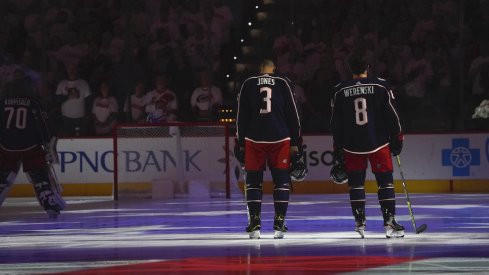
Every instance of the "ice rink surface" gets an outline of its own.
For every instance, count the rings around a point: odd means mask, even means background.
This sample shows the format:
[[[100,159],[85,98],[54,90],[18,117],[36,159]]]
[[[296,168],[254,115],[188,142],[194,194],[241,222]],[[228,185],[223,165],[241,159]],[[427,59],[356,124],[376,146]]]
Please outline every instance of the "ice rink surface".
[[[406,236],[401,239],[385,239],[381,215],[375,193],[367,196],[367,232],[364,240],[353,230],[354,225],[347,194],[323,195],[292,195],[287,218],[289,231],[284,239],[274,241],[272,228],[273,210],[272,196],[265,196],[262,214],[262,239],[250,240],[244,229],[247,222],[246,207],[242,198],[238,196],[229,200],[221,198],[203,198],[153,200],[147,199],[114,201],[110,198],[67,198],[68,208],[56,219],[49,219],[34,199],[7,199],[0,211],[0,274],[252,274],[403,274],[452,273],[489,274],[489,199],[487,194],[411,194],[411,200],[417,225],[428,224],[427,232],[416,235],[414,231],[403,194],[397,194],[397,220],[406,227]]]

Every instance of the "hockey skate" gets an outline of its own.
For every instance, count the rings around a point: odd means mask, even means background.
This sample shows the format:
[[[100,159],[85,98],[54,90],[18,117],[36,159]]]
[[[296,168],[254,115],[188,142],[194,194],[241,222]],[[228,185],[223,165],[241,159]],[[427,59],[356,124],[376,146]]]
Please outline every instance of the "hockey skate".
[[[259,217],[255,216],[252,215],[249,220],[248,226],[246,228],[246,232],[250,233],[249,234],[249,238],[252,239],[260,239],[261,220],[260,219]]]
[[[384,225],[386,233],[386,237],[389,238],[400,238],[404,237],[404,226],[401,225],[396,222],[393,216],[392,216],[385,221],[384,220]]]
[[[42,200],[41,204],[48,215],[49,218],[57,218],[60,214],[61,210],[63,210],[65,205],[65,204],[64,200],[59,201],[59,203],[56,202],[54,196],[50,196]]]
[[[365,235],[364,231],[365,232],[366,225],[365,220],[361,221],[355,221],[355,232],[358,232],[362,239],[363,239]]]
[[[60,211],[59,211],[55,209],[47,209],[46,211],[48,215],[49,218],[53,218],[53,219],[57,218],[60,214]]]
[[[359,233],[359,234],[363,240],[365,234],[364,234],[366,226],[366,222],[365,209],[364,207],[355,207],[357,208],[353,208],[353,213],[355,221],[355,232]]]
[[[283,239],[284,237],[284,233],[288,231],[288,229],[286,225],[285,224],[285,218],[282,216],[276,216],[274,220],[274,227],[273,225],[274,233],[274,239]]]

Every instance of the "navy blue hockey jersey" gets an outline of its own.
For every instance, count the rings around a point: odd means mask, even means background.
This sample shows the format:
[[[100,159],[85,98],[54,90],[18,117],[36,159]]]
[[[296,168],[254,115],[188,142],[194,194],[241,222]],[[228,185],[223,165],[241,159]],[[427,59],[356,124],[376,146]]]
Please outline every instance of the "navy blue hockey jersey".
[[[398,135],[402,130],[395,102],[394,96],[386,81],[379,78],[362,78],[346,81],[341,83],[335,87],[334,95],[332,101],[332,115],[330,125],[335,145],[353,153],[371,153],[389,144],[390,138]]]
[[[292,145],[297,145],[299,141],[301,133],[301,129],[299,117],[290,81],[285,77],[273,74],[260,74],[262,75],[253,76],[245,80],[238,95],[238,107],[236,123],[237,125],[237,137],[239,142],[243,142],[246,139],[256,142],[277,142],[290,139]]]
[[[21,151],[30,149],[39,144],[47,143],[51,137],[47,122],[47,116],[40,104],[36,99],[29,97],[19,97],[14,96],[10,97],[3,97],[0,101],[0,120],[1,124],[0,133],[0,144],[5,150],[14,151]]]

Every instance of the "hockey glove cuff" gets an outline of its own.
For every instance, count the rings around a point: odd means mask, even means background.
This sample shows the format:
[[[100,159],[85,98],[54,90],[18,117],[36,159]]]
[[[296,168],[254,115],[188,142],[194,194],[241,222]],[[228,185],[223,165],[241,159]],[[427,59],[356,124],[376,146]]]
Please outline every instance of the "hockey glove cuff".
[[[401,152],[403,147],[403,143],[404,137],[402,133],[400,133],[396,136],[391,137],[390,144],[389,144],[392,155],[395,156],[399,155]]]
[[[333,160],[334,163],[344,165],[344,155],[343,148],[338,147],[334,145]]]

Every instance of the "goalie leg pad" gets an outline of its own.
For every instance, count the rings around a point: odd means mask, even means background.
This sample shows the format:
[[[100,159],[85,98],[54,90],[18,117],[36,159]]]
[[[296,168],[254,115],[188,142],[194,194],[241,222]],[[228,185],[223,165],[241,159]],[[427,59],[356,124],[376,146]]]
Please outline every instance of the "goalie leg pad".
[[[275,215],[278,216],[285,217],[287,211],[289,200],[291,185],[291,179],[288,171],[283,169],[271,169],[271,171],[274,187],[273,194],[275,211]]]
[[[259,217],[261,212],[261,205],[263,193],[262,187],[263,179],[263,171],[258,171],[248,170],[246,176],[246,197],[248,208],[249,214]]]
[[[375,175],[378,187],[378,198],[381,208],[384,220],[388,220],[390,217],[395,215],[395,192],[393,182],[393,177],[392,173],[375,173]]]
[[[66,204],[62,197],[57,191],[54,184],[51,183],[49,175],[49,171],[46,167],[46,169],[33,170],[27,172],[27,176],[30,182],[33,184],[36,196],[40,204],[47,212],[52,210],[56,212],[63,210]]]
[[[16,172],[12,171],[1,171],[0,174],[0,206],[2,205],[7,196],[10,189],[16,178],[17,174]]]

